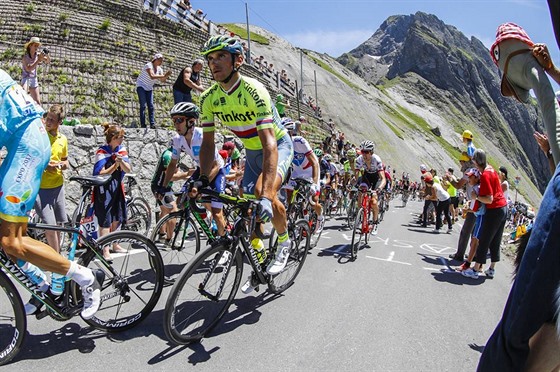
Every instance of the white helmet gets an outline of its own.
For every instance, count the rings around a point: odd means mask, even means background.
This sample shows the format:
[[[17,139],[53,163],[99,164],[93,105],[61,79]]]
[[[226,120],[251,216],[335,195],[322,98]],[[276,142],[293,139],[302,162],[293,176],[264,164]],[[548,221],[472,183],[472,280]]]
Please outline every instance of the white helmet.
[[[373,153],[375,148],[375,144],[372,141],[366,140],[360,144],[360,149],[363,151],[370,151]]]

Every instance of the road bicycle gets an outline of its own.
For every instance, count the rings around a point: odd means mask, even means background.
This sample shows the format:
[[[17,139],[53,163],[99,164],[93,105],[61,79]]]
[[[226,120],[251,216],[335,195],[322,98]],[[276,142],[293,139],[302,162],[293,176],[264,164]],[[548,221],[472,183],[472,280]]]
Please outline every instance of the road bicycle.
[[[403,188],[402,193],[402,206],[405,207],[406,207],[410,192],[408,190],[404,190]]]
[[[372,214],[372,204],[371,199],[374,191],[370,190],[367,186],[360,186],[358,190],[362,196],[362,201],[361,206],[356,213],[353,226],[351,245],[351,260],[356,260],[358,251],[362,238],[364,239],[364,243],[367,245],[369,234],[373,231],[374,227],[372,222],[369,221]]]
[[[86,177],[76,176],[70,177],[70,181],[76,181],[82,184],[82,193],[77,207],[74,211],[71,220],[71,226],[81,226],[85,230],[87,234],[91,234],[93,238],[96,238],[98,229],[93,212],[94,208],[93,193],[93,186],[106,187],[111,180],[111,175],[97,175],[99,176]],[[132,191],[137,182],[134,175],[129,175],[125,177],[124,185],[129,194],[125,194],[127,214],[127,219],[121,226],[121,230],[126,230],[135,231],[147,236],[151,227],[151,209],[147,201],[142,198],[133,196]],[[83,183],[79,181],[85,178],[97,180],[93,183]]]
[[[141,234],[130,231],[120,231],[108,234],[96,241],[78,227],[69,227],[41,224],[30,224],[28,229],[37,229],[59,231],[71,235],[71,243],[63,251],[71,261],[77,259],[78,264],[91,268],[96,274],[103,273],[104,277],[101,288],[101,305],[95,316],[85,322],[95,328],[110,332],[118,332],[126,330],[138,324],[148,316],[158,301],[163,287],[163,264],[159,253],[153,242]],[[37,285],[33,283],[26,273],[0,249],[0,365],[7,363],[15,357],[21,348],[26,333],[27,319],[22,298],[15,284],[19,284],[22,291],[31,295],[41,304],[35,315],[38,320],[48,316],[59,321],[66,321],[80,313],[83,306],[82,291],[74,281],[66,279],[63,292],[60,296],[54,296],[50,291],[42,292]],[[103,258],[103,248],[118,243],[128,252],[115,255],[112,263]],[[75,180],[86,186],[91,187],[102,181],[95,177],[80,177]]]
[[[312,249],[317,245],[322,233],[322,231],[315,235],[319,223],[317,214],[313,207],[315,204],[311,189],[312,182],[303,178],[294,178],[295,185],[291,197],[286,210],[288,225],[294,225],[299,220],[303,219],[307,221],[309,226],[309,231],[313,238],[310,244]],[[273,238],[269,243],[273,244]]]
[[[289,234],[291,241],[288,263],[283,271],[277,275],[271,276],[266,273],[266,267],[275,256],[276,245],[266,252],[266,258],[261,261],[249,242],[253,233],[261,239],[265,238],[260,232],[257,220],[260,205],[256,200],[231,196],[203,188],[200,194],[217,198],[236,211],[238,217],[228,238],[219,239],[205,249],[200,251],[185,267],[175,282],[167,299],[164,314],[164,330],[169,340],[177,344],[186,344],[200,340],[217,325],[233,301],[243,277],[243,256],[245,256],[253,271],[251,279],[254,284],[268,285],[268,290],[273,293],[281,293],[293,284],[305,261],[309,244],[309,228],[306,220],[299,220]],[[190,198],[191,208],[200,209]]]

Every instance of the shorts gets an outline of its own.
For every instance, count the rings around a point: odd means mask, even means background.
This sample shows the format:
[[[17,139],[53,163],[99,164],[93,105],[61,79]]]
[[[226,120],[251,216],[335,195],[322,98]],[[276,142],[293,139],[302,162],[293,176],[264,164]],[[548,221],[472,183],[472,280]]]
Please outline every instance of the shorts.
[[[456,195],[455,197],[451,197],[450,200],[450,204],[454,206],[454,208],[458,208],[459,203],[459,199]]]
[[[482,220],[483,215],[480,215],[476,216],[475,224],[473,229],[472,236],[477,239],[479,238],[481,230]]]
[[[263,156],[263,150],[246,150],[246,157],[245,170],[242,182],[243,192],[245,196],[255,194],[255,188],[258,178],[262,172]],[[286,181],[289,169],[290,169],[293,158],[293,144],[291,139],[287,133],[285,136],[278,140],[277,144],[278,156],[278,166],[277,173],[281,178],[283,184]]]
[[[64,186],[47,189],[40,189],[37,198],[36,198],[34,207],[38,215],[43,222],[50,225],[61,224],[68,222],[65,206],[65,193]]]
[[[209,186],[215,191],[221,193],[225,192],[226,181],[225,172],[223,168],[222,168],[211,182]],[[196,171],[192,175],[183,185],[180,191],[183,194],[187,192],[187,188],[191,180],[195,180],[199,178],[200,171],[200,167],[197,167]],[[215,209],[223,209],[223,202],[214,198],[211,203],[211,207]]]
[[[12,222],[28,222],[28,213],[33,207],[40,185],[42,175],[50,159],[51,149],[49,138],[41,120],[43,113],[42,108],[36,104],[30,96],[2,70],[0,70],[0,147],[6,146],[8,153],[0,168],[0,219]]]
[[[23,86],[27,85],[28,88],[38,88],[39,85],[38,82],[37,76],[32,77],[26,76],[24,77],[22,77],[21,84]]]

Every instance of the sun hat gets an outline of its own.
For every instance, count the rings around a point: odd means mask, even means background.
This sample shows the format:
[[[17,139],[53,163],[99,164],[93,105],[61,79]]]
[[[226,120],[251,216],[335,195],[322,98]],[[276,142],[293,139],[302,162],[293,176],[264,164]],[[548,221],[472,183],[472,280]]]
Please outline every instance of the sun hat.
[[[468,162],[470,159],[466,152],[462,152],[460,156],[459,157],[459,161],[462,162],[460,161],[464,162]]]
[[[163,55],[161,53],[158,53],[154,54],[154,55],[152,59],[152,62],[158,59],[163,59]]]
[[[232,141],[228,141],[224,143],[222,147],[223,150],[231,150],[235,149],[236,146],[235,145]]]
[[[24,45],[25,49],[27,49],[29,45],[34,44],[34,43],[37,44],[41,45],[40,39],[37,37],[31,37],[29,41]]]
[[[523,28],[514,23],[509,22],[500,25],[497,29],[496,34],[496,39],[490,48],[491,57],[496,65],[498,64],[499,54],[499,49],[496,49],[499,43],[505,40],[510,39],[515,39],[523,42],[527,44],[531,48],[535,45]]]

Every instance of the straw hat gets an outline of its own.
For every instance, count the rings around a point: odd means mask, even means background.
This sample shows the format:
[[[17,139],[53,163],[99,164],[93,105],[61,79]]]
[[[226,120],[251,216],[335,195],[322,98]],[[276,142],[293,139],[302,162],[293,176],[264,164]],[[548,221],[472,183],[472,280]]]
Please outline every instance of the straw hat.
[[[37,37],[31,37],[31,38],[26,44],[25,42],[24,48],[26,49],[32,44],[37,44],[41,45],[40,39]]]

